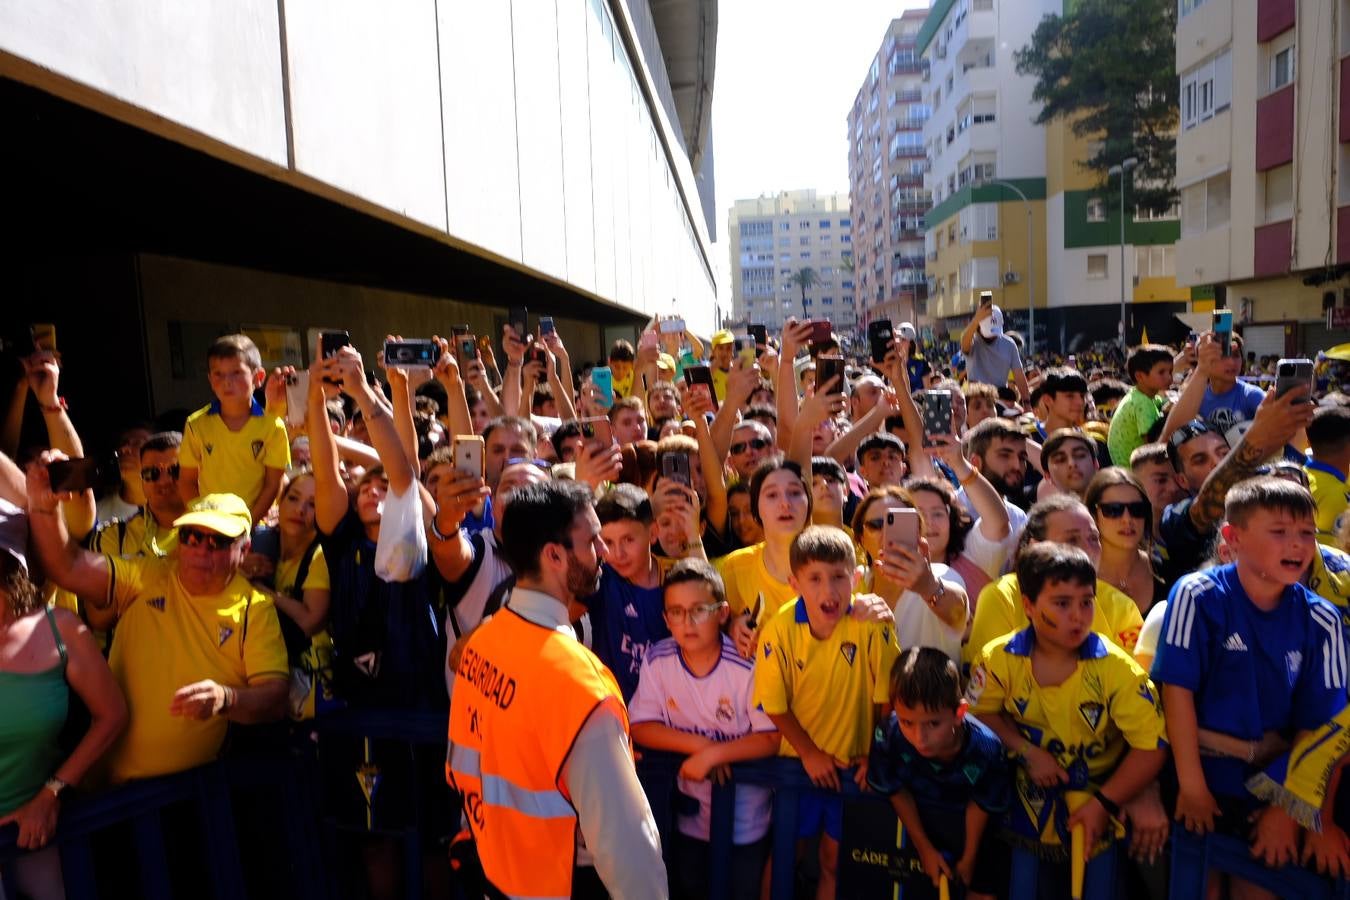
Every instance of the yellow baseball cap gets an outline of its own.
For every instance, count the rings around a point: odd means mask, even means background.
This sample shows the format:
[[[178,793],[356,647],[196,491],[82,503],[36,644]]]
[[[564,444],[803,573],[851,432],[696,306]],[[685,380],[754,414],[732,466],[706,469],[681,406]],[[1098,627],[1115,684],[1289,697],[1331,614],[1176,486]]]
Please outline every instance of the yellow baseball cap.
[[[207,529],[231,538],[236,538],[248,532],[252,523],[249,506],[236,494],[220,493],[201,496],[188,503],[186,513],[174,521],[174,527],[195,526]]]
[[[733,333],[729,330],[724,329],[716,332],[712,338],[711,343],[714,347],[726,344],[730,344],[734,343],[735,338]]]
[[[674,357],[668,353],[663,352],[659,354],[657,361],[657,368],[673,372],[676,371],[677,366]]]

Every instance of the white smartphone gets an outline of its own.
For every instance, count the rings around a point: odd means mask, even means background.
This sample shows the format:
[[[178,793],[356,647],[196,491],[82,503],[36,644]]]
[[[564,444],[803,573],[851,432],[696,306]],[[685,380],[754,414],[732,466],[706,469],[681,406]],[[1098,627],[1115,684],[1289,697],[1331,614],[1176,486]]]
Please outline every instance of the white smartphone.
[[[484,439],[478,435],[456,435],[453,444],[453,453],[454,467],[456,471],[469,477],[482,478],[484,474]]]
[[[299,427],[305,423],[307,410],[310,374],[308,370],[298,370],[292,375],[286,378],[286,396],[287,410],[285,422],[288,426]]]
[[[912,508],[893,507],[886,510],[886,521],[884,533],[884,543],[911,549],[917,549],[920,535],[920,513]]]

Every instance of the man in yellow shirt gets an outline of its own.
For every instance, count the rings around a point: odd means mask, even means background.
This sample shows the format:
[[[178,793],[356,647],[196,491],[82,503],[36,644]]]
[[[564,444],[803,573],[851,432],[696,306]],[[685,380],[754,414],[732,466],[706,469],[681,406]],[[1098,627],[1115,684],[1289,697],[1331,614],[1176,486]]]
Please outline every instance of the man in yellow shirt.
[[[727,382],[733,359],[735,336],[730,330],[720,330],[714,334],[711,341],[710,366],[714,390],[719,403],[725,400],[727,387]]]
[[[1022,546],[1044,542],[1074,546],[1085,551],[1095,567],[1099,564],[1101,547],[1100,536],[1091,514],[1075,496],[1062,494],[1044,499],[1032,507],[1023,533]],[[969,638],[963,649],[963,660],[968,666],[990,641],[1009,633],[1023,630],[1029,623],[1022,601],[1022,591],[1016,574],[1012,573],[988,584],[979,594]],[[1133,600],[1106,582],[1097,579],[1092,630],[1103,635],[1128,653],[1132,653],[1143,623],[1142,614]]]
[[[1319,409],[1306,431],[1311,451],[1311,457],[1306,464],[1309,486],[1317,505],[1316,525],[1318,542],[1333,547],[1340,547],[1340,531],[1347,509],[1350,505],[1350,477],[1346,474],[1350,469],[1350,408],[1336,406]]]
[[[253,392],[262,384],[265,374],[258,349],[251,339],[242,334],[219,337],[208,350],[209,379],[215,400],[188,417],[180,450],[179,488],[185,503],[200,495],[232,493],[244,499],[255,522],[263,518],[279,494],[282,474],[290,465],[289,440],[283,420],[267,414],[264,407],[254,399]]]
[[[126,560],[85,551],[70,539],[50,485],[47,463],[56,457],[48,451],[30,469],[27,483],[31,537],[50,579],[85,600],[93,629],[118,628],[109,663],[125,695],[130,713],[129,727],[107,757],[113,781],[167,774],[206,763],[215,757],[225,737],[228,721],[249,724],[280,720],[286,713],[288,671],[286,651],[274,605],[243,578],[238,569],[247,548],[251,521],[246,504],[235,495],[209,495],[195,499],[174,523],[180,541],[177,557]]]

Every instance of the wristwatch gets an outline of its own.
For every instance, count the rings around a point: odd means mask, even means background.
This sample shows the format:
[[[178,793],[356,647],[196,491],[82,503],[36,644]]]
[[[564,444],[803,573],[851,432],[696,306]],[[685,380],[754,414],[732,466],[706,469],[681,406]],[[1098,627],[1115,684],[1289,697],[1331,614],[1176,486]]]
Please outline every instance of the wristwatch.
[[[56,799],[60,799],[61,794],[71,785],[57,777],[53,776],[44,783],[44,788],[49,791]]]

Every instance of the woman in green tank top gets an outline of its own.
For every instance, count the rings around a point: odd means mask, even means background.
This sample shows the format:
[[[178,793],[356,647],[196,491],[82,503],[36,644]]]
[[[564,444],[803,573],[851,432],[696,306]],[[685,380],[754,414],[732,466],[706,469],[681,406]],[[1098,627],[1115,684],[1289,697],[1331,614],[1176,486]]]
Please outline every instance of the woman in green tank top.
[[[0,710],[0,827],[17,824],[19,847],[35,852],[16,859],[13,874],[20,894],[38,898],[63,896],[58,857],[54,849],[43,850],[55,833],[62,794],[67,785],[78,783],[111,745],[124,726],[127,714],[123,696],[89,629],[72,612],[48,608],[28,575],[21,536],[26,537],[26,518],[20,529],[13,528],[16,509],[0,500]],[[64,758],[57,741],[66,719],[72,689],[88,708],[92,722],[73,752]]]

